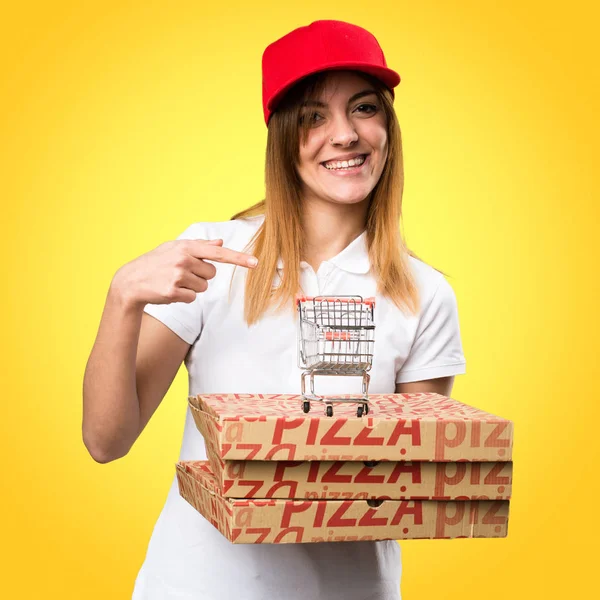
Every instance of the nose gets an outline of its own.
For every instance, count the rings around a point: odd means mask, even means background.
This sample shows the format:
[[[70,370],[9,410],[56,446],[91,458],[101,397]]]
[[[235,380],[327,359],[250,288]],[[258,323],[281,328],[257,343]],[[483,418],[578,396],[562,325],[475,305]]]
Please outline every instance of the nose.
[[[339,146],[349,146],[358,140],[358,135],[352,123],[345,115],[342,115],[332,121],[332,125],[329,131],[329,140],[332,145]]]

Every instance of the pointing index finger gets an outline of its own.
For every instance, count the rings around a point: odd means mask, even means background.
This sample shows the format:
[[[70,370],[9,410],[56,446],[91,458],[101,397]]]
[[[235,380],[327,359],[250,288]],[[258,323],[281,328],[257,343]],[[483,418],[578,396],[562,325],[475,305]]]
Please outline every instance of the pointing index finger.
[[[258,264],[258,260],[253,255],[236,251],[226,247],[216,246],[203,242],[194,254],[198,258],[205,259],[217,262],[233,264],[245,267],[254,267]]]

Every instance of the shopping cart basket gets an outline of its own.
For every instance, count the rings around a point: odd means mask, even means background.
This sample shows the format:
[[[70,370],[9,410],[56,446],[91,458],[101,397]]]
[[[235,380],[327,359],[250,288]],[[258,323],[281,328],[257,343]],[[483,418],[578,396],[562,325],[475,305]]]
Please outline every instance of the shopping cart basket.
[[[300,296],[295,299],[299,315],[298,326],[298,366],[303,370],[301,384],[303,407],[305,413],[309,412],[313,401],[325,403],[325,414],[330,418],[333,414],[333,403],[358,403],[357,417],[369,412],[368,391],[370,376],[368,372],[372,366],[374,342],[374,311],[375,299],[358,296],[324,296],[312,297]],[[362,376],[362,393],[360,397],[345,398],[323,397],[315,394],[313,378],[318,375],[335,376]],[[306,393],[306,376],[310,376],[310,394]]]

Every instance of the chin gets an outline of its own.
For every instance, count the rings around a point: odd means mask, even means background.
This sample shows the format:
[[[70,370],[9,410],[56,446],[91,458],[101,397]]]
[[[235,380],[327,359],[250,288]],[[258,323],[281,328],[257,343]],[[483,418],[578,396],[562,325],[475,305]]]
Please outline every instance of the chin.
[[[354,198],[350,199],[346,198],[341,198],[329,199],[328,201],[336,204],[343,205],[349,205],[347,206],[359,204],[366,200],[366,197],[362,197],[360,198]]]
[[[359,194],[355,193],[351,195],[330,195],[325,197],[325,199],[331,202],[338,204],[343,204],[347,205],[358,204],[366,200],[371,192],[372,191],[366,191]]]

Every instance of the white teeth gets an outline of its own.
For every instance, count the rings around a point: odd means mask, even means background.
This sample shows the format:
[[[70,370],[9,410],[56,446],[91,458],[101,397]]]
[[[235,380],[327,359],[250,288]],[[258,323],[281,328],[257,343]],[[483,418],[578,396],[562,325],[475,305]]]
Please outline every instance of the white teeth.
[[[325,167],[331,170],[338,169],[352,168],[352,167],[360,165],[365,161],[365,155],[357,157],[348,161],[333,161],[325,163],[324,164]]]

